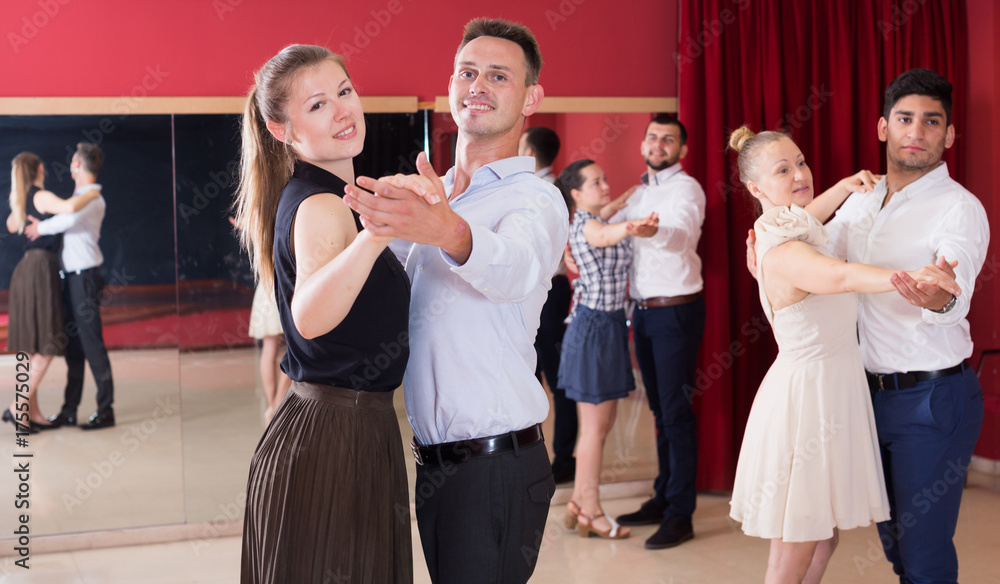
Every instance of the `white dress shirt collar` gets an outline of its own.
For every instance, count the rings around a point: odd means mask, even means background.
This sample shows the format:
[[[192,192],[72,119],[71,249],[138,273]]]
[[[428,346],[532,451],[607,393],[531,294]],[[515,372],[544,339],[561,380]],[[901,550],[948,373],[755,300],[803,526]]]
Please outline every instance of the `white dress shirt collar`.
[[[640,179],[643,184],[649,186],[650,184],[654,185],[660,185],[664,183],[672,177],[683,170],[683,168],[679,161],[678,162],[662,170],[655,173],[652,177],[652,181],[650,181],[650,177],[648,171],[642,174]]]

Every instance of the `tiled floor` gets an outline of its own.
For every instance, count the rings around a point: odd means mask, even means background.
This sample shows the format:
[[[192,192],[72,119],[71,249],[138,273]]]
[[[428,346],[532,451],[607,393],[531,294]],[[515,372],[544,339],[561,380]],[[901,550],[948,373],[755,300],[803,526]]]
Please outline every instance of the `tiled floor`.
[[[637,528],[631,538],[615,542],[581,538],[561,526],[563,508],[552,509],[533,583],[618,584],[622,583],[679,584],[762,582],[767,560],[767,541],[745,536],[727,518],[728,502],[725,497],[701,496],[695,519],[696,538],[678,548],[653,552],[643,549],[643,541],[655,527]],[[0,584],[195,584],[236,584],[239,580],[240,540],[236,536],[207,541],[185,542],[82,551],[32,556],[29,571],[13,566],[13,558],[5,558],[0,569]],[[1000,515],[1000,493],[981,487],[967,488],[956,538],[963,584],[1000,583],[1000,565],[995,561]],[[882,557],[874,527],[845,531],[823,582],[838,583],[890,584],[897,581]],[[609,500],[605,508],[614,515],[636,508],[643,498]],[[414,546],[415,584],[430,583],[418,544]],[[414,525],[414,542],[419,541]]]
[[[174,350],[118,351],[110,353],[116,386],[115,405],[117,426],[92,433],[70,427],[29,436],[29,448],[17,448],[9,424],[0,426],[0,460],[10,461],[15,452],[32,452],[32,532],[39,535],[211,521],[219,518],[234,519],[231,509],[242,510],[250,459],[263,431],[263,393],[258,384],[256,356],[252,348],[179,354]],[[618,418],[605,450],[603,481],[611,482],[653,478],[655,470],[653,423],[641,389],[619,402]],[[63,360],[53,361],[38,394],[43,412],[49,415],[59,412],[66,372]],[[13,384],[2,381],[14,379],[14,356],[0,356],[0,404],[11,403]],[[404,414],[403,391],[396,391],[395,403],[405,452],[412,435]],[[78,414],[85,419],[93,411],[95,388],[89,374]],[[13,501],[17,481],[0,480],[0,501]],[[0,526],[15,521],[15,508],[0,503]],[[409,488],[413,492],[416,468],[408,460]],[[551,437],[552,419],[543,424],[544,433]],[[0,531],[0,542],[11,536]]]
[[[257,383],[254,351],[239,349],[179,355],[170,351],[115,352],[111,355],[116,381],[116,428],[94,432],[65,429],[32,436],[32,535],[36,535],[223,520],[225,526],[238,526],[250,456],[261,432],[262,397]],[[653,527],[636,528],[633,538],[615,542],[580,538],[562,527],[563,506],[553,507],[533,583],[636,583],[670,584],[762,581],[766,563],[768,542],[744,536],[728,518],[728,497],[702,495],[695,518],[696,539],[675,549],[652,552],[642,548]],[[13,557],[0,558],[0,584],[237,583],[241,542],[236,536],[217,539],[31,555],[29,572],[15,566]],[[995,552],[1000,536],[1000,478],[974,474],[965,495],[956,539],[962,570],[962,583],[1000,583],[1000,567]],[[640,389],[619,404],[618,420],[605,452],[604,480],[627,481],[652,477],[654,470],[652,423]],[[873,526],[845,533],[824,582],[890,583],[896,581],[882,556]],[[55,362],[44,383],[41,396],[44,412],[54,414],[60,402],[65,366]],[[16,512],[11,505],[18,482],[0,479],[0,540],[9,539]],[[634,509],[644,498],[606,500],[605,509],[614,516]],[[0,436],[0,458],[9,461],[17,450],[8,427]],[[429,583],[414,526],[416,583]],[[88,382],[80,415],[86,417],[93,405],[94,386]],[[0,381],[13,378],[12,358],[0,358]],[[399,391],[397,397],[404,442],[409,439]],[[0,404],[10,399],[9,384],[0,384]],[[569,493],[560,489],[555,500],[566,501]],[[414,465],[407,464],[412,490]],[[551,420],[544,427],[551,436]]]

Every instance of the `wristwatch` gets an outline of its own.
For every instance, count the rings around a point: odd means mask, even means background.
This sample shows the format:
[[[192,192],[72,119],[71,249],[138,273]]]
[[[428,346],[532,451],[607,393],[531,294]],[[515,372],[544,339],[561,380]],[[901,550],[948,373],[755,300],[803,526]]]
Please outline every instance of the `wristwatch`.
[[[936,310],[932,309],[927,309],[933,312],[940,314],[944,314],[950,312],[954,308],[957,303],[957,298],[953,293],[951,299],[940,309]]]

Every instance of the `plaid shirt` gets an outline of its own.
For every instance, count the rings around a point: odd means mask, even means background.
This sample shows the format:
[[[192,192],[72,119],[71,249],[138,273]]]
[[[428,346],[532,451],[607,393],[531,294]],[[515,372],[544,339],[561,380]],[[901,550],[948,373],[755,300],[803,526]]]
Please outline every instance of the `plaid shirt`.
[[[607,225],[603,219],[581,209],[577,209],[570,227],[569,243],[572,255],[580,272],[580,277],[576,280],[574,296],[577,304],[581,304],[595,310],[612,311],[624,308],[628,297],[628,275],[633,253],[632,237],[627,237],[617,244],[605,247],[595,247],[588,243],[584,234],[584,225],[593,218]]]

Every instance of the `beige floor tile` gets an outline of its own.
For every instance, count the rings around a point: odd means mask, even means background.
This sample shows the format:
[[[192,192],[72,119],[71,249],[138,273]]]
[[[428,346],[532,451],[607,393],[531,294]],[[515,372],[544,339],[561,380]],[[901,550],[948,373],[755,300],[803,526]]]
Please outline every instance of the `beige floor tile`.
[[[656,528],[652,526],[635,528],[631,538],[615,541],[581,537],[562,526],[563,507],[555,507],[551,511],[533,584],[562,584],[568,582],[584,584],[714,584],[722,582],[762,582],[765,573],[769,541],[747,537],[725,519],[729,503],[725,497],[701,495],[695,518],[695,539],[674,549],[651,551],[644,549],[643,542]],[[193,583],[236,584],[239,574],[240,540],[236,537],[33,556],[30,575],[13,571],[6,575],[0,570],[0,582],[14,584],[96,583],[105,584],[158,583],[185,584]],[[995,564],[995,519],[1000,510],[1000,493],[972,487],[966,490],[957,538],[963,584],[995,584],[1000,582],[1000,573]],[[841,542],[823,581],[827,584],[893,584],[898,581],[881,555],[874,526],[842,532]],[[415,523],[413,527],[415,584],[429,584]],[[614,516],[634,510],[645,497],[605,501],[605,511]]]

